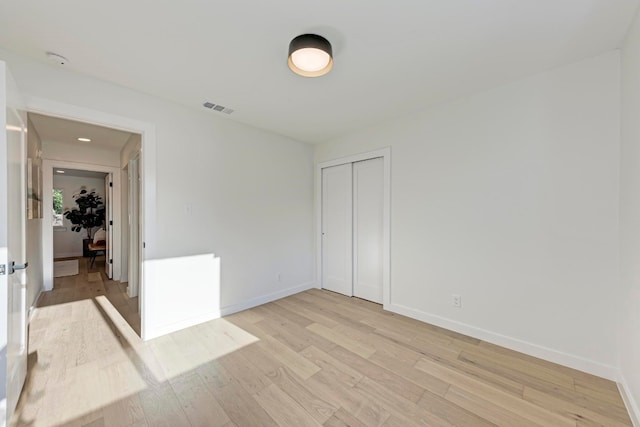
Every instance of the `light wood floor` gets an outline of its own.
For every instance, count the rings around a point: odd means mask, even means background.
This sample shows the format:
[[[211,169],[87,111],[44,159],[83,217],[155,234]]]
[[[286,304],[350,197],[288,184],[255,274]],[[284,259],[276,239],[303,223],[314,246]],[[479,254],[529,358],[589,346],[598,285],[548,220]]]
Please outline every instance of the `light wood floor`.
[[[381,310],[378,305],[316,289],[143,343],[107,297],[123,290],[120,286],[84,269],[79,278],[56,281],[56,289],[44,296],[30,327],[30,372],[19,406],[17,424],[33,426],[316,426],[534,426],[627,426],[632,425],[614,383]],[[127,301],[111,296],[118,305]]]

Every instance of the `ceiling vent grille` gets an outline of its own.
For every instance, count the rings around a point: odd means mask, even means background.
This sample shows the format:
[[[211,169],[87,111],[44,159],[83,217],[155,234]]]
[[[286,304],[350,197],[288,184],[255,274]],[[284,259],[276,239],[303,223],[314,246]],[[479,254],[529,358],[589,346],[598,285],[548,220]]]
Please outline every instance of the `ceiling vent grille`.
[[[205,108],[220,112],[227,114],[230,114],[234,112],[234,110],[229,108],[224,107],[224,106],[212,103],[207,101],[203,105]]]

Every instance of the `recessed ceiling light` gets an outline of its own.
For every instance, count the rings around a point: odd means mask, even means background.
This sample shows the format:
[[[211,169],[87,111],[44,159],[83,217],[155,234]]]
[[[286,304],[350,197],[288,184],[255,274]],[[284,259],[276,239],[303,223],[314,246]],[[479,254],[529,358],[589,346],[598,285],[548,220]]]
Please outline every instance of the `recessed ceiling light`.
[[[80,137],[76,139],[79,141],[86,142],[90,142],[91,140],[90,138]]]
[[[60,174],[64,174],[66,172],[63,170],[56,170],[56,172]]]

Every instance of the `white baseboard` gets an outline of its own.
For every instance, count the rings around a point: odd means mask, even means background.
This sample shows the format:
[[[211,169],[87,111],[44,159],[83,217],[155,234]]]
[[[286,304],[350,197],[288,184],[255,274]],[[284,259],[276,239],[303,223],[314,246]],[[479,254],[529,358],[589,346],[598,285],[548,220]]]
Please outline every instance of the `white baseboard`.
[[[219,309],[215,309],[205,314],[197,316],[178,322],[146,330],[143,340],[148,340],[168,334],[193,326],[228,315],[251,308],[289,296],[315,287],[315,282],[310,282],[270,294],[248,300],[241,303],[228,306]]]
[[[220,311],[223,316],[229,315],[241,311],[261,305],[298,293],[317,287],[315,282],[310,282],[304,284],[289,288],[273,293],[259,297],[254,298],[240,303],[228,306],[222,307]]]
[[[83,252],[81,251],[77,252],[59,253],[54,254],[54,259],[63,258],[81,257],[83,256]]]
[[[165,335],[193,326],[221,317],[219,311],[212,311],[212,312],[197,316],[178,322],[154,328],[151,330],[146,330],[143,340],[150,340]]]
[[[621,395],[631,419],[634,427],[640,427],[640,407],[638,403],[630,392],[628,385],[624,377],[621,374],[617,383],[619,391]]]
[[[507,336],[429,313],[392,303],[384,307],[384,309],[434,325],[498,345],[555,363],[614,381],[618,380],[618,368],[577,356]]]

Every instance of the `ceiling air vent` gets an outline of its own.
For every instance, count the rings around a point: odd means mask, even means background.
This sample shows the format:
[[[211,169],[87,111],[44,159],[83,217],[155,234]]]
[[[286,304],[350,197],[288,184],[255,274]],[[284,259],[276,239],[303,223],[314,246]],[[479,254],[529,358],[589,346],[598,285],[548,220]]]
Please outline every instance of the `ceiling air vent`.
[[[205,108],[214,110],[215,111],[222,112],[226,114],[230,114],[234,112],[234,110],[229,108],[227,108],[221,105],[216,104],[209,102],[205,102],[203,105]]]

